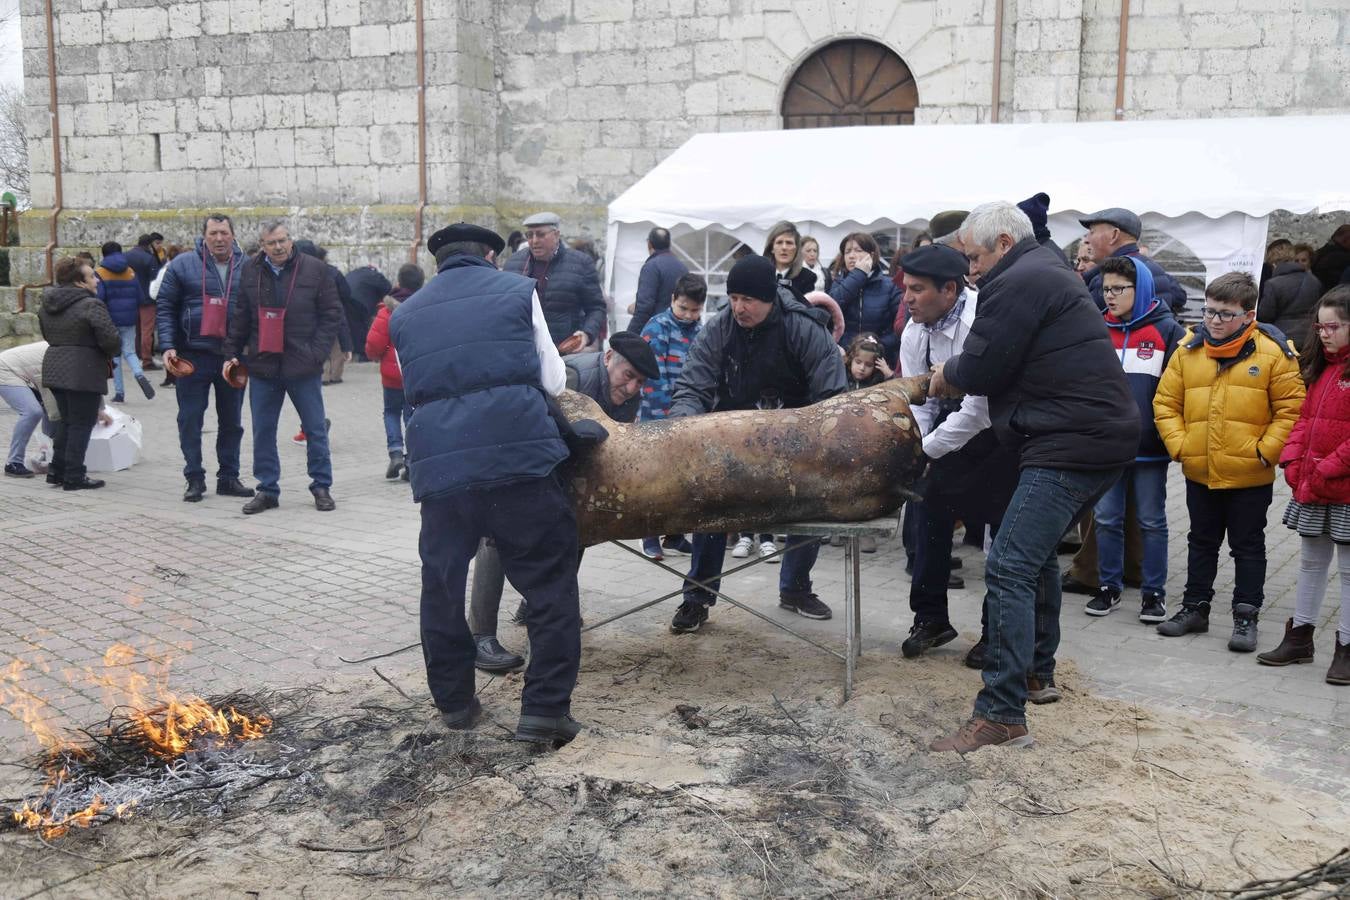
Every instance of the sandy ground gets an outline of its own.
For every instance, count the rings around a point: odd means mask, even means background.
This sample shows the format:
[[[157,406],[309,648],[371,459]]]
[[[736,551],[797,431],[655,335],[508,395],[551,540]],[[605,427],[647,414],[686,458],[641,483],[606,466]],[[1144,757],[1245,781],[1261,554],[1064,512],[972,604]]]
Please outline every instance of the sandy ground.
[[[561,752],[539,751],[511,741],[521,678],[480,678],[486,716],[474,734],[450,733],[434,718],[413,653],[375,663],[396,688],[365,667],[277,705],[278,730],[238,752],[287,764],[298,777],[270,782],[211,812],[163,807],[45,843],[31,832],[0,833],[0,895],[7,897],[211,896],[248,897],[495,896],[1193,896],[1307,868],[1345,845],[1350,819],[1327,796],[1278,785],[1261,775],[1262,751],[1224,727],[1086,694],[1075,670],[1061,671],[1064,701],[1031,709],[1034,750],[988,749],[967,757],[926,752],[926,743],[964,720],[979,679],[953,656],[909,661],[877,653],[864,658],[854,700],[838,706],[839,672],[787,638],[721,609],[699,636],[613,632],[587,648],[573,710],[590,728]],[[9,768],[2,789],[12,801],[21,771]]]

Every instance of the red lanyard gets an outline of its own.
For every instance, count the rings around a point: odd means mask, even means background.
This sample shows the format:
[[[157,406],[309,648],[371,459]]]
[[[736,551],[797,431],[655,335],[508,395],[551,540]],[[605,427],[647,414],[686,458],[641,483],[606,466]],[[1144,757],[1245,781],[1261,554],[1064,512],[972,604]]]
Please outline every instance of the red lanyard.
[[[233,256],[231,256],[227,277],[224,283],[224,291],[223,298],[228,304],[230,293],[230,289],[234,269],[233,260]],[[209,249],[203,257],[202,266],[202,274],[201,289],[203,302],[204,304],[207,296],[205,283],[207,268],[206,256],[210,255]]]

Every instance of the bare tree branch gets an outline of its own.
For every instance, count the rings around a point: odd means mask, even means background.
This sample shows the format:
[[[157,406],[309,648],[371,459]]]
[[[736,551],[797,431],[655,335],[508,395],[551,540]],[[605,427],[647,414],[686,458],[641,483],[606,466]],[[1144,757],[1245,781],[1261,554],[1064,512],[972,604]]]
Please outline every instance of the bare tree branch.
[[[22,90],[18,87],[4,84],[0,89],[0,186],[14,193],[19,202],[19,207],[24,209],[28,204],[30,185],[30,169],[27,137],[24,126],[24,99]]]

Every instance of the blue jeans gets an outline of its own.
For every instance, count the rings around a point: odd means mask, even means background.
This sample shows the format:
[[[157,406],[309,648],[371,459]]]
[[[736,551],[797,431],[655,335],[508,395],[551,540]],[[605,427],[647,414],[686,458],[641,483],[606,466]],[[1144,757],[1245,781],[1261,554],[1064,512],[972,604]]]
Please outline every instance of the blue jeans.
[[[52,435],[52,427],[39,396],[29,387],[22,385],[0,387],[0,397],[19,414],[14,428],[5,464],[17,465],[24,463],[24,452],[34,430],[41,424],[44,434]]]
[[[412,408],[406,403],[404,389],[383,387],[383,419],[386,435],[388,452],[402,452],[404,448],[403,429],[410,419]]]
[[[253,473],[258,482],[258,491],[275,496],[279,494],[280,462],[277,446],[277,427],[283,400],[288,396],[300,417],[302,429],[307,437],[307,462],[311,489],[318,487],[329,488],[332,484],[332,470],[321,385],[321,374],[295,378],[266,378],[255,376],[250,379],[248,390],[253,432]]]
[[[137,325],[117,327],[121,342],[120,356],[114,360],[114,368],[113,373],[115,394],[124,394],[124,382],[122,364],[123,359],[127,360],[134,378],[139,379],[143,377],[143,371],[137,348]]]
[[[204,419],[214,387],[217,419],[216,451],[218,480],[239,478],[240,469],[240,445],[244,431],[242,423],[243,390],[231,387],[222,376],[223,357],[209,352],[183,350],[179,356],[192,362],[195,368],[192,375],[175,379],[175,389],[179,410],[177,419],[181,450],[185,461],[184,475],[187,480],[205,479],[201,444]]]
[[[819,553],[820,539],[815,537],[787,535],[787,551],[782,554],[779,593],[809,593],[812,587],[810,573]],[[720,578],[726,550],[726,532],[712,534],[694,533],[692,540],[693,550],[690,563],[689,576],[705,583],[714,589],[720,590]],[[715,605],[716,596],[686,580],[684,584],[684,599],[697,601],[709,606]]]
[[[1165,507],[1166,495],[1167,462],[1156,463],[1139,463],[1125,469],[1119,480],[1102,496],[1095,507],[1096,537],[1098,549],[1099,584],[1121,590],[1124,584],[1124,530],[1127,493],[1134,498],[1142,541],[1141,590],[1164,595],[1168,569],[1168,526]]]
[[[1026,678],[1031,673],[1044,680],[1053,675],[1060,634],[1059,616],[1062,597],[1056,549],[1069,527],[1120,477],[1122,469],[1083,471],[1030,467],[1022,468],[1016,489],[987,558],[985,611],[988,619],[988,646],[983,676],[984,687],[975,699],[974,716],[1003,724],[1025,724]]]

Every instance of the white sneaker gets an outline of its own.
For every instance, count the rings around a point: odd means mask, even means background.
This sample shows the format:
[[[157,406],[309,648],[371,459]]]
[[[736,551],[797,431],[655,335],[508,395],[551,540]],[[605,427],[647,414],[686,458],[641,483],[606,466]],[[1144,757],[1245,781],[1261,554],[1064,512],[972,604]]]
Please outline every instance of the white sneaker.
[[[773,564],[781,561],[781,556],[774,555],[777,549],[776,545],[771,542],[762,542],[759,546],[759,555],[761,559],[768,558],[767,563]]]
[[[733,558],[747,558],[753,544],[753,538],[746,536],[742,536],[737,542],[732,552]]]

